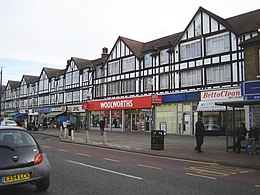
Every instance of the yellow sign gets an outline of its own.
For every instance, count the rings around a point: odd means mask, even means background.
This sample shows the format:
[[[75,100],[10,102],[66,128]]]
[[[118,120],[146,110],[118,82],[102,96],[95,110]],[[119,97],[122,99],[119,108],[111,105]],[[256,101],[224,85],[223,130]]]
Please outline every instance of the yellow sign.
[[[66,111],[66,106],[61,106],[61,111]]]

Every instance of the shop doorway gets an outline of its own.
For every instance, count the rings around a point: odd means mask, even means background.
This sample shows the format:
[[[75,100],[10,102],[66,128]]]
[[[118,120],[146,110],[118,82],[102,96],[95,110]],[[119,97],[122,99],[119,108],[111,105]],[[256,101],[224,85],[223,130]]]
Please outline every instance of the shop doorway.
[[[134,131],[150,131],[151,129],[152,118],[151,114],[147,113],[132,113],[131,116],[131,122],[132,120],[131,126],[131,130]]]
[[[191,135],[192,133],[192,118],[190,112],[178,112],[178,134],[181,135]]]

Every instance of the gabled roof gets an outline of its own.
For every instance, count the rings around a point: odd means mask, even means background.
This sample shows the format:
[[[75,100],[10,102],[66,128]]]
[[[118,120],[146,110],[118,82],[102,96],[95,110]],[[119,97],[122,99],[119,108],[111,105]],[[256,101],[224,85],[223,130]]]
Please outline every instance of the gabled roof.
[[[9,80],[7,84],[8,86],[8,83],[12,90],[13,89],[19,88],[20,84],[20,81],[17,81]]]
[[[144,44],[145,43],[141,42],[127,38],[121,36],[120,35],[118,39],[121,39],[125,44],[133,53],[138,59],[142,54],[142,50],[144,46]]]
[[[253,11],[236,16],[229,18],[226,19],[227,22],[235,29],[238,34],[242,34],[250,32],[255,31],[260,28],[260,9]]]
[[[71,60],[69,61],[73,60],[77,66],[79,70],[89,67],[93,67],[91,60],[84,59],[75,57],[71,57]]]
[[[91,61],[93,66],[97,66],[102,65],[100,66],[104,65],[109,55],[110,54],[102,54],[102,57],[98,59],[93,60]]]
[[[36,83],[39,79],[39,77],[37,76],[27,75],[23,75],[24,80],[25,78],[26,84],[32,84]]]
[[[158,48],[168,48],[176,44],[176,43],[179,39],[180,37],[183,33],[184,32],[181,32],[174,34],[164,37],[158,39],[145,43],[143,48],[142,51],[143,52],[150,50],[154,50]]]
[[[61,69],[57,69],[45,67],[43,69],[45,72],[48,78],[53,78],[53,77],[61,75],[61,72],[65,70]]]

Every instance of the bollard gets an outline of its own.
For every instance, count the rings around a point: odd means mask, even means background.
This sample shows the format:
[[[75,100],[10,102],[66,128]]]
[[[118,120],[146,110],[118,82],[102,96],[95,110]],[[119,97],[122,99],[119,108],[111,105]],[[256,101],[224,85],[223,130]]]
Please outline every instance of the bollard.
[[[63,130],[61,126],[60,128],[60,135],[62,135],[62,130]]]
[[[90,139],[89,138],[89,131],[86,131],[86,143],[89,143]]]
[[[74,130],[71,130],[71,140],[74,141]]]
[[[103,135],[103,144],[104,146],[107,145],[106,132],[104,132]]]
[[[68,138],[67,137],[67,128],[64,128],[64,139]]]

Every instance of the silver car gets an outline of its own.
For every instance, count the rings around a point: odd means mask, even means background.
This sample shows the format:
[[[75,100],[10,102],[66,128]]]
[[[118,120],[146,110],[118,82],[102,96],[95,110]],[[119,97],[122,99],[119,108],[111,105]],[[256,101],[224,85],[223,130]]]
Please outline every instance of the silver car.
[[[50,182],[50,173],[51,169],[50,164],[46,156],[43,152],[40,146],[31,134],[25,129],[20,127],[6,126],[0,126],[0,188],[4,186],[19,185],[17,184],[30,183],[35,184],[38,191],[45,191],[48,189]]]

